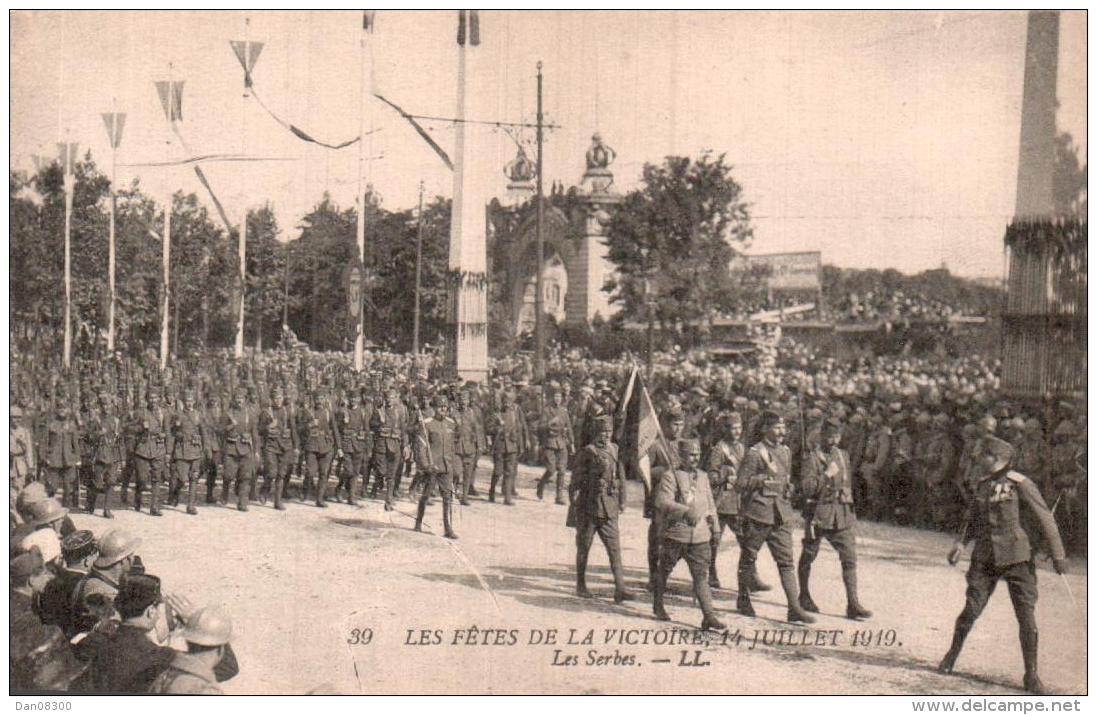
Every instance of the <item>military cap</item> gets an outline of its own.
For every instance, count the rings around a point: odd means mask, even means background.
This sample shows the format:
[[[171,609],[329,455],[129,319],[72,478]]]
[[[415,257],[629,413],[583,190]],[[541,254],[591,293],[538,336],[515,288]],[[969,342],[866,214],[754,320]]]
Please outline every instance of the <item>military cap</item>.
[[[19,418],[23,417],[23,410],[20,406],[16,405],[11,408],[10,413],[10,418]]]
[[[141,539],[127,531],[120,529],[115,529],[105,534],[99,545],[99,556],[93,564],[96,568],[107,568],[117,563],[127,557],[133,555],[141,543]]]
[[[1014,456],[1014,448],[1010,443],[996,437],[991,436],[984,439],[983,444],[984,453],[992,455],[1001,461],[1008,462]]]
[[[842,431],[844,428],[844,424],[840,418],[836,415],[829,415],[824,421],[821,428],[823,432],[829,432]]]
[[[437,407],[441,407],[448,406],[449,401],[447,396],[443,393],[439,393],[434,396],[432,402],[433,406]]]
[[[1073,423],[1069,420],[1064,420],[1059,423],[1054,432],[1055,436],[1066,437],[1077,435],[1077,431]]]
[[[29,516],[28,523],[32,526],[36,527],[52,523],[61,519],[68,513],[68,509],[64,507],[55,499],[48,498],[47,499],[36,502],[29,506]]]
[[[690,454],[700,454],[701,449],[699,441],[695,439],[683,439],[678,441],[678,450],[680,455],[684,457]]]
[[[737,412],[730,412],[723,415],[724,422],[729,426],[734,425],[742,425],[743,420],[741,415]]]
[[[97,551],[97,546],[95,541],[93,532],[86,529],[73,532],[61,540],[61,550],[67,562],[73,563],[81,561]]]
[[[27,553],[36,549],[46,563],[51,563],[62,555],[61,544],[58,535],[51,529],[39,529],[25,536],[20,542],[17,549],[19,553]]]
[[[131,618],[141,615],[148,607],[161,603],[161,582],[158,577],[147,574],[131,574],[124,578],[121,583],[114,601],[115,610],[125,619]]]
[[[783,417],[776,412],[767,410],[760,415],[759,426],[762,431],[765,431],[777,424],[783,422]]]
[[[17,583],[23,583],[32,576],[41,572],[45,566],[45,562],[41,554],[36,548],[27,553],[23,553],[10,560],[9,565],[9,577],[12,582]]]
[[[613,417],[609,415],[604,415],[596,418],[595,422],[596,426],[600,429],[613,429],[614,426]]]
[[[182,631],[182,635],[185,641],[198,645],[211,647],[227,644],[232,639],[232,621],[221,609],[211,606],[197,609],[189,618],[186,625]]]

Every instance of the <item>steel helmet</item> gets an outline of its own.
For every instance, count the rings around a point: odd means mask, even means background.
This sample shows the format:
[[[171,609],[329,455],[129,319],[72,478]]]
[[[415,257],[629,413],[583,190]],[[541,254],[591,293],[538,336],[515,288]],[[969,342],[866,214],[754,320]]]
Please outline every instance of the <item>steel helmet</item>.
[[[22,514],[26,514],[32,504],[43,501],[49,498],[43,483],[35,481],[27,484],[19,493],[16,500],[16,510]]]
[[[29,506],[29,516],[28,523],[35,527],[45,525],[62,519],[69,511],[55,499],[49,498],[34,503]]]
[[[107,568],[134,554],[141,542],[140,538],[123,529],[117,529],[109,532],[100,540],[99,555],[93,565],[97,568]]]
[[[227,614],[217,607],[209,606],[196,610],[188,619],[187,623],[182,632],[183,638],[189,643],[205,646],[218,646],[226,644],[232,639],[232,623]]]
[[[48,564],[62,555],[61,546],[59,537],[53,530],[46,529],[35,531],[23,538],[19,545],[19,551],[24,552],[29,552],[37,546],[44,562]]]

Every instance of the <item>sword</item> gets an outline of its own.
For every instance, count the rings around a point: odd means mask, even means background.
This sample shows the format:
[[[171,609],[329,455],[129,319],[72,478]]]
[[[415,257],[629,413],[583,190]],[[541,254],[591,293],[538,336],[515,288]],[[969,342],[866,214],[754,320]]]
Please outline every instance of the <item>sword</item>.
[[[1078,606],[1076,600],[1065,574],[1059,574],[1060,577],[1064,586],[1065,587],[1073,607],[1077,610]]]

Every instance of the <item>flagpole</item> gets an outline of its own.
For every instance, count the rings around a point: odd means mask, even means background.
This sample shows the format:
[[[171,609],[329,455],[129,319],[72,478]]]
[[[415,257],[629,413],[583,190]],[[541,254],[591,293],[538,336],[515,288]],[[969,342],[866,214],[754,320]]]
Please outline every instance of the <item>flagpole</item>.
[[[543,281],[544,248],[543,221],[543,115],[542,93],[543,85],[542,62],[537,61],[537,94],[536,139],[537,143],[536,212],[536,238],[537,262],[534,309],[535,313],[535,375],[538,380],[543,380],[545,371],[545,332]]]
[[[112,108],[111,121],[108,127],[110,133],[111,157],[108,250],[108,287],[109,293],[107,346],[108,352],[113,353],[115,346],[116,275],[116,159],[117,147],[120,142],[121,134],[116,104],[116,99],[112,98]]]
[[[424,185],[421,179],[419,187],[418,217],[416,249],[415,286],[413,324],[413,346],[412,351],[414,356],[419,356],[420,334],[420,317],[421,283],[422,246],[423,232],[423,197]]]
[[[65,294],[64,313],[64,331],[63,366],[67,371],[71,366],[72,344],[73,337],[71,319],[72,307],[71,260],[71,224],[75,178],[73,172],[74,152],[70,150],[70,144],[66,142],[61,144],[62,154],[62,166],[64,170],[64,197],[65,213],[64,236],[64,290]]]
[[[359,290],[360,296],[366,282],[365,269],[365,222],[366,202],[364,192],[363,175],[365,133],[365,99],[367,78],[366,73],[366,51],[369,17],[364,10],[362,19],[363,23],[360,39],[359,118],[359,133],[357,167],[357,199],[356,246],[359,265],[361,269],[361,286]],[[353,362],[355,370],[360,372],[363,368],[364,356],[364,317],[363,302],[359,296],[357,308]]]
[[[169,189],[167,200],[164,211],[164,233],[162,239],[162,292],[160,350],[160,371],[166,370],[168,359],[170,288],[170,270],[171,216],[173,209],[173,192]],[[175,118],[175,100],[176,94],[174,89],[173,64],[169,62],[169,69],[167,111],[169,126],[173,125]]]
[[[245,288],[246,274],[246,245],[248,212],[245,189],[244,195],[243,212],[238,239],[238,259],[239,263],[238,284],[238,293],[239,301],[234,350],[234,356],[238,359],[243,357],[244,345]],[[242,154],[246,155],[247,149],[247,124],[246,120],[247,100],[249,93],[249,84],[246,80],[243,95],[241,118],[241,136]],[[249,49],[249,40],[250,18],[245,17],[244,54],[246,63],[250,58]]]

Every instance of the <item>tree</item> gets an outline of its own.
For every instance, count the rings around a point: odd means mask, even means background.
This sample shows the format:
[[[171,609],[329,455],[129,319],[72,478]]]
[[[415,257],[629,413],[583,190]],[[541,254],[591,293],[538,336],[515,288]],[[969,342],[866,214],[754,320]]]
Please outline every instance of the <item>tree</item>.
[[[706,152],[697,158],[669,157],[659,166],[648,164],[643,168],[642,187],[627,194],[607,225],[608,259],[616,266],[617,277],[609,286],[613,301],[621,305],[621,318],[635,320],[645,317],[645,282],[649,283],[656,319],[663,325],[704,318],[713,312],[731,310],[741,295],[742,285],[728,269],[739,248],[748,244],[752,236],[748,204],[743,199],[743,188],[732,176],[732,169],[723,156]]]
[[[256,345],[261,349],[264,344],[271,344],[270,338],[279,335],[283,308],[284,286],[284,274],[288,248],[277,240],[280,232],[272,207],[268,204],[263,207],[249,212],[248,216],[246,276],[247,282],[245,325],[249,324],[255,332]]]
[[[1080,164],[1078,156],[1078,150],[1070,133],[1062,132],[1055,137],[1055,166],[1053,176],[1053,195],[1057,214],[1063,216],[1076,216],[1084,218],[1088,215],[1088,164]]]

